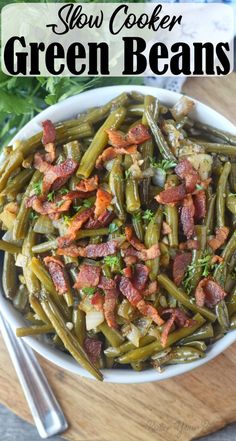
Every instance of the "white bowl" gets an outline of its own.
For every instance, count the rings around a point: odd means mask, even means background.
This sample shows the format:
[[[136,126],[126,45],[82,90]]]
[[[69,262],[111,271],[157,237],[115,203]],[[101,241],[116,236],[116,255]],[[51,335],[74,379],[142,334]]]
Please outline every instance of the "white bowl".
[[[94,106],[100,106],[125,91],[128,92],[135,90],[144,94],[150,94],[155,96],[168,106],[172,106],[182,95],[167,90],[144,86],[112,86],[108,87],[100,88],[85,92],[50,107],[43,111],[22,128],[13,140],[27,138],[41,130],[41,123],[46,119],[50,119],[54,122],[57,122],[76,117],[78,113],[82,112]],[[167,366],[161,374],[155,370],[151,369],[141,372],[122,369],[107,369],[103,371],[104,377],[104,381],[114,383],[138,383],[155,381],[159,381],[185,373],[208,362],[229,347],[236,339],[236,329],[227,334],[208,349],[206,357],[198,361],[187,364]],[[35,337],[24,337],[24,341],[37,352],[48,360],[69,371],[87,378],[93,378],[89,373],[79,366],[71,356],[49,346]],[[192,115],[193,118],[229,132],[236,134],[236,127],[224,117],[209,107],[195,100],[196,107]],[[18,327],[24,326],[25,322],[22,316],[4,296],[2,291],[0,294],[0,309],[4,317],[11,325],[14,331]]]

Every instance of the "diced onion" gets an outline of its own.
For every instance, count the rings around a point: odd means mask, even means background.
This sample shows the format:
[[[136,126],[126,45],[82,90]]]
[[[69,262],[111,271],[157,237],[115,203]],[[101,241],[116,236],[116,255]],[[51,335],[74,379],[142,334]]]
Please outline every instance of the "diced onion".
[[[152,183],[157,186],[160,186],[162,188],[164,187],[166,179],[166,174],[165,170],[164,170],[160,168],[153,168],[154,174],[152,178]]]
[[[27,257],[20,253],[17,256],[15,263],[16,266],[18,267],[22,267],[22,268],[26,266],[27,264]]]
[[[91,330],[102,324],[104,320],[104,316],[103,312],[94,310],[86,313],[86,327],[87,331]]]

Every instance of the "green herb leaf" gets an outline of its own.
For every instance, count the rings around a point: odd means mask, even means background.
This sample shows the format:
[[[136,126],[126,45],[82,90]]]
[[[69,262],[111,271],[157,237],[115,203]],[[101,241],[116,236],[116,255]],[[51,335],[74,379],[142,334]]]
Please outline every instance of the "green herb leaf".
[[[87,288],[83,288],[82,291],[85,295],[87,295],[91,296],[95,293],[96,289],[95,287],[85,287]]]
[[[48,192],[47,199],[49,202],[53,202],[55,194],[55,191],[53,191],[49,193]]]
[[[156,168],[163,169],[161,170],[166,171],[170,169],[175,167],[177,164],[176,162],[169,160],[163,160],[160,162],[156,162],[154,158],[150,158],[151,166],[151,167]]]
[[[69,225],[71,220],[70,216],[64,215],[63,218],[63,220],[66,226],[68,226]]]
[[[86,198],[83,202],[83,206],[86,208],[88,208],[92,207],[93,203],[91,200],[87,199]]]
[[[29,217],[30,220],[33,221],[38,219],[39,217],[39,216],[36,212],[32,211],[31,210]]]
[[[109,229],[109,233],[111,234],[118,230],[119,228],[115,223],[111,223],[108,228]]]
[[[144,211],[142,218],[145,220],[150,221],[152,220],[154,216],[154,212],[152,210],[148,209]]]
[[[59,190],[59,192],[61,195],[65,195],[68,194],[69,190],[67,188],[63,188]]]
[[[38,196],[42,194],[42,180],[39,180],[39,181],[33,184],[33,188],[34,194]]]

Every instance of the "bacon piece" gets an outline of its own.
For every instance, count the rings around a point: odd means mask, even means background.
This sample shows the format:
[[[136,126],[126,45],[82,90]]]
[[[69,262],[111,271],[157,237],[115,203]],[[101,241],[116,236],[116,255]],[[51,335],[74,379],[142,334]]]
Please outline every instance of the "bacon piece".
[[[162,233],[163,235],[167,235],[171,233],[172,231],[171,227],[170,226],[167,222],[163,221],[162,226]]]
[[[124,276],[130,279],[132,278],[132,273],[133,275],[132,268],[131,266],[127,266],[126,268],[123,268],[123,272]]]
[[[53,281],[53,283],[58,293],[59,294],[63,294],[67,292],[68,290],[68,285],[69,283],[66,271],[65,270],[64,264],[57,258],[52,256],[48,256],[44,258],[44,262],[48,269]]]
[[[185,182],[186,192],[191,193],[196,189],[196,185],[200,179],[198,172],[194,169],[192,165],[187,159],[184,159],[179,162],[175,168],[175,171],[178,176]]]
[[[63,247],[59,247],[57,250],[57,254],[61,256],[67,256],[74,257],[78,257],[78,246],[75,244],[71,244],[71,245]],[[62,243],[62,239],[64,240],[64,236],[63,239],[62,237],[60,238],[59,236],[58,240],[57,240],[60,245],[61,246],[65,244],[65,242]]]
[[[131,281],[127,278],[123,276],[121,276],[119,282],[119,288],[121,292],[129,301],[133,306],[136,306],[141,299],[142,301],[142,296],[138,290],[134,287]]]
[[[205,278],[200,281],[197,287],[195,292],[196,304],[201,307],[205,305],[210,308],[214,307],[219,302],[224,299],[227,294],[221,286],[216,282],[210,278]]]
[[[219,264],[223,262],[224,260],[221,256],[217,255],[214,255],[211,260],[211,264],[219,263]]]
[[[109,143],[113,146],[119,148],[125,148],[129,146],[129,142],[126,139],[126,135],[122,132],[118,130],[112,129],[107,129],[106,132],[108,135]]]
[[[116,288],[116,284],[115,280],[111,279],[106,278],[108,277],[102,276],[101,275],[100,281],[98,287],[104,290],[108,290]]]
[[[101,354],[102,347],[102,343],[101,341],[96,339],[97,338],[86,337],[84,340],[84,348],[89,358],[92,363],[96,363]]]
[[[174,259],[173,268],[173,279],[176,285],[179,286],[181,283],[185,275],[186,270],[188,266],[191,262],[192,258],[192,254],[190,253],[184,253],[182,254],[177,254]]]
[[[46,145],[50,143],[55,143],[56,139],[56,131],[54,125],[51,120],[46,120],[42,122],[43,129],[43,133],[42,140],[43,145]]]
[[[148,278],[149,270],[147,266],[142,264],[136,264],[133,270],[132,279],[133,286],[138,290],[141,291],[143,290],[147,282]]]
[[[213,252],[214,251],[222,246],[225,242],[227,238],[229,233],[229,229],[226,227],[218,227],[220,228],[216,228],[216,236],[209,240],[208,241],[209,246],[212,248]]]
[[[156,293],[158,290],[158,288],[157,281],[153,281],[149,283],[148,287],[144,290],[142,294],[143,294],[144,297],[146,297]]]
[[[43,173],[44,175],[42,187],[43,189],[43,193],[47,193],[51,189],[56,190],[62,187],[67,181],[71,177],[78,167],[78,163],[72,159],[68,159],[62,163],[54,166],[43,160],[42,156],[40,154],[36,153],[34,157],[34,167]]]
[[[58,238],[58,240],[62,240],[62,244],[63,242],[63,240],[66,239],[73,241],[75,238],[76,240],[76,234],[81,228],[86,221],[87,223],[87,221],[93,213],[93,209],[92,208],[88,208],[82,212],[77,214],[73,219],[67,231],[67,235],[66,236],[62,238]],[[60,241],[58,246],[63,248],[63,245],[60,245]]]
[[[142,299],[142,300],[138,302],[136,306],[137,306],[138,310],[145,316],[149,317],[159,326],[163,325],[164,321],[160,316],[156,308],[152,305],[147,303]]]
[[[43,155],[38,152],[34,154],[34,167],[42,173],[46,173],[52,166],[51,164],[44,160]]]
[[[194,218],[195,208],[193,203],[193,199],[191,195],[188,195],[184,198],[181,211],[181,221],[184,233],[188,240],[194,233]]]
[[[74,288],[80,289],[90,287],[97,287],[99,283],[100,275],[101,271],[101,267],[94,265],[83,264],[80,266],[80,270],[75,283]]]
[[[115,312],[116,308],[117,300],[119,293],[117,289],[113,288],[114,289],[104,289],[105,294],[104,309],[104,315],[106,320],[109,327],[113,328],[117,328],[117,324]]]
[[[96,163],[96,165],[95,165],[97,169],[101,169],[103,167],[104,163],[109,161],[118,156],[116,155],[123,154],[127,154],[131,155],[137,153],[137,147],[136,145],[132,145],[126,148],[120,147],[119,148],[113,147],[109,147],[103,151],[101,155],[97,158]]]
[[[42,215],[47,215],[50,217],[55,218],[55,215],[59,215],[60,213],[68,211],[70,207],[72,201],[70,200],[64,200],[61,198],[58,199],[53,202],[49,202],[44,200],[40,197],[38,197],[34,195],[29,198],[26,202],[26,207],[32,207],[36,212],[41,214]]]
[[[111,211],[107,210],[105,210],[98,218],[94,219],[95,218],[90,218],[85,225],[85,228],[88,229],[96,229],[104,227],[107,227],[112,221],[115,217],[115,213]]]
[[[137,124],[128,131],[126,138],[130,145],[131,144],[141,144],[150,139],[151,139],[151,135],[150,134],[147,126],[143,124]]]
[[[55,161],[56,157],[56,147],[54,143],[49,143],[45,145],[45,149],[47,153],[46,152],[45,157],[46,161],[51,163]]]
[[[118,246],[118,242],[116,241],[107,241],[109,242],[98,244],[92,244],[88,245],[85,247],[77,247],[77,246],[72,244],[72,245],[63,248],[59,247],[57,251],[58,255],[64,255],[76,257],[98,258],[103,257],[110,255],[113,255],[117,250]],[[58,241],[62,240],[58,237]]]
[[[193,200],[195,209],[195,213],[194,217],[195,221],[198,221],[203,219],[206,215],[206,194],[204,190],[200,190],[193,196]]]
[[[129,257],[130,256],[134,256],[140,260],[145,261],[154,259],[160,256],[160,250],[158,244],[156,244],[147,249],[143,249],[140,251],[137,250],[131,247],[127,248],[127,250],[125,250],[125,258]]]
[[[98,176],[96,175],[92,177],[87,179],[83,179],[76,185],[76,189],[81,192],[90,192],[96,190],[98,187]]]
[[[185,242],[180,243],[179,245],[179,249],[182,250],[191,250],[196,249],[196,251],[199,247],[199,244],[197,240],[193,239],[190,239]]]
[[[93,296],[92,295],[91,304],[94,306],[97,311],[99,311],[103,312],[104,296],[98,291],[97,290]]]
[[[136,250],[140,251],[144,249],[145,249],[145,245],[141,242],[138,239],[134,234],[133,229],[131,226],[126,226],[125,229],[125,235],[127,240]]]
[[[160,204],[175,204],[183,200],[186,195],[186,189],[184,184],[180,184],[180,185],[173,187],[173,186],[164,190],[158,194],[155,198]]]
[[[168,336],[174,323],[176,323],[178,327],[189,327],[194,326],[196,322],[185,314],[185,312],[178,308],[167,308],[169,309],[164,309],[162,312],[163,315],[167,314],[171,314],[171,316],[167,321],[164,326],[161,337],[161,343],[164,348],[166,345]]]
[[[112,195],[108,192],[101,188],[98,188],[96,196],[95,207],[95,212],[94,210],[95,216],[97,218],[103,214],[110,204],[112,199]]]
[[[132,265],[138,262],[138,260],[137,256],[133,255],[128,255],[124,257],[124,262],[125,262],[127,266]]]
[[[175,316],[173,313],[171,316],[166,322],[163,328],[161,336],[161,343],[163,347],[165,347],[167,342],[168,336],[174,324],[175,320]]]

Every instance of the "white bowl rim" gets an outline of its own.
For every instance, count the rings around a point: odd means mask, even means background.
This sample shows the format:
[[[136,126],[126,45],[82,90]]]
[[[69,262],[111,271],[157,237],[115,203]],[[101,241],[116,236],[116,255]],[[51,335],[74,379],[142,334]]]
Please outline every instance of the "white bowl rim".
[[[166,90],[148,86],[142,86],[122,85],[120,86],[111,86],[94,89],[81,93],[49,107],[44,110],[36,116],[19,131],[12,141],[27,138],[41,129],[40,124],[46,119],[51,119],[54,123],[63,120],[64,110],[67,108],[65,120],[95,105],[101,105],[122,92],[130,92],[134,90],[144,94],[152,94],[169,105],[172,105],[183,95],[178,93]],[[104,378],[105,382],[129,384],[149,382],[156,381],[160,381],[186,373],[208,362],[227,349],[236,339],[236,330],[230,332],[211,346],[208,351],[206,357],[195,362],[185,364],[168,366],[161,374],[154,369],[138,372],[126,369],[107,369],[103,370]],[[81,375],[86,378],[94,379],[89,373],[79,366],[71,356],[62,352],[39,340],[35,337],[24,337],[24,341],[38,353],[49,361],[66,370],[72,373]],[[196,108],[192,116],[203,122],[206,122],[236,134],[236,128],[230,121],[214,110],[195,99]],[[1,289],[0,300],[0,310],[4,317],[10,324],[13,330],[25,324],[23,317],[4,296]],[[86,103],[96,101],[92,106]]]

